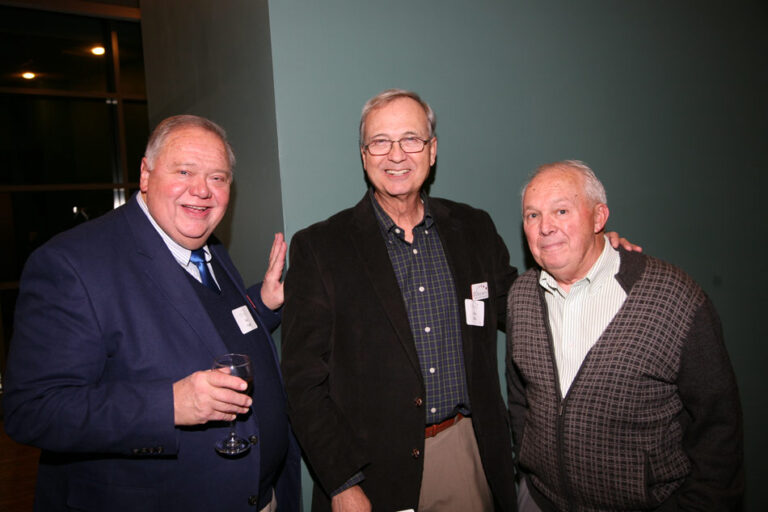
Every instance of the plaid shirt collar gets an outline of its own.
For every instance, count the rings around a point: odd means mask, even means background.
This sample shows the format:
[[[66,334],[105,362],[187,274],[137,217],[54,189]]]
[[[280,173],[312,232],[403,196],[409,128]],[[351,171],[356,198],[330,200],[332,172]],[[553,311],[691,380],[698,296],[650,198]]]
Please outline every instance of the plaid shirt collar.
[[[372,204],[383,235],[386,237],[390,235],[403,237],[402,229],[398,227],[387,213],[383,209],[375,197],[374,188],[369,188],[368,194]],[[421,222],[417,226],[423,225],[425,229],[431,229],[434,224],[434,220],[429,205],[428,197],[423,190],[420,193],[420,198],[424,206],[424,216]],[[400,235],[395,235],[395,229],[400,229]]]

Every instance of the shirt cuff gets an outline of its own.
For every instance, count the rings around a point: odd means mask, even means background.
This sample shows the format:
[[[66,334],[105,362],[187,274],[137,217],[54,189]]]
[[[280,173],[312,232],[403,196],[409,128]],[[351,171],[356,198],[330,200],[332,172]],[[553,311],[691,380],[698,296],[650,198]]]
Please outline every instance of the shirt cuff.
[[[331,493],[331,498],[350,488],[360,483],[365,479],[364,475],[362,471],[359,471],[349,479],[340,487]]]

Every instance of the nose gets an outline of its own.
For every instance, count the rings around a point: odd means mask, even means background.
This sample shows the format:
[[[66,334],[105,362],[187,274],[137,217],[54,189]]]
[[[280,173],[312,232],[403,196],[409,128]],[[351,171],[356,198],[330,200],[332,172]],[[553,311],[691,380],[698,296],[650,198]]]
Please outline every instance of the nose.
[[[555,224],[552,219],[550,215],[542,215],[541,220],[539,226],[539,230],[542,235],[548,235],[553,233],[556,228]]]
[[[194,180],[190,185],[189,189],[191,194],[198,197],[202,198],[206,198],[210,197],[211,193],[207,180],[205,176],[196,176]]]
[[[406,153],[403,151],[399,141],[394,141],[390,150],[388,154],[388,159],[394,162],[400,162],[406,159]]]

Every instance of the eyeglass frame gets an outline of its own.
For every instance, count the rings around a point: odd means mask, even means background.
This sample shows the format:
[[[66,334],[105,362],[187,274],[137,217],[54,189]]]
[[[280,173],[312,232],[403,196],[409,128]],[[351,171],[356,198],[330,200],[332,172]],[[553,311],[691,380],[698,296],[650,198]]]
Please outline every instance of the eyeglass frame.
[[[435,137],[433,136],[423,140],[421,137],[411,136],[406,137],[402,137],[398,140],[382,139],[375,139],[362,146],[363,150],[367,151],[372,156],[383,156],[389,154],[394,146],[394,143],[398,143],[401,150],[405,153],[410,154],[414,154],[423,152],[429,142],[430,144]],[[412,139],[422,141],[422,147],[417,151],[408,151],[403,148],[401,140],[402,141],[408,139]],[[375,154],[370,151],[369,146],[374,143],[380,143],[382,142],[388,142],[389,144],[387,151],[379,154]]]

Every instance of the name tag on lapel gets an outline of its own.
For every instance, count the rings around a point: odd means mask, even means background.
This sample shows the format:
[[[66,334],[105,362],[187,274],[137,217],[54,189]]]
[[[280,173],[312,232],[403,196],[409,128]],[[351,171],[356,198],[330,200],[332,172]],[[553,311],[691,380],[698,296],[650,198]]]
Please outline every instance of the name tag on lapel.
[[[254,330],[258,327],[246,305],[240,307],[232,310],[232,313],[242,333],[242,334],[246,334]]]
[[[472,300],[479,301],[479,300],[488,299],[489,297],[488,282],[483,282],[481,283],[476,283],[471,285],[471,294]]]
[[[477,326],[484,326],[484,309],[485,303],[479,300],[465,299],[465,306],[466,320],[468,325]]]

